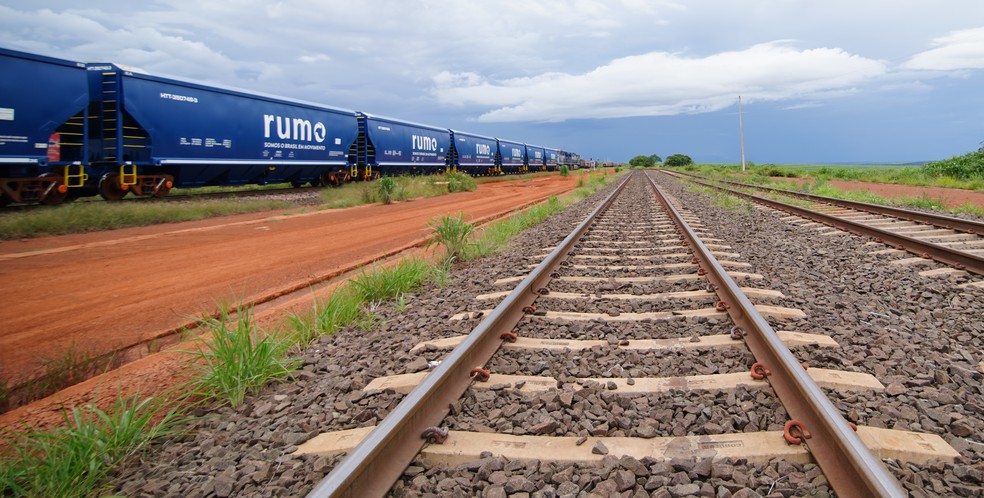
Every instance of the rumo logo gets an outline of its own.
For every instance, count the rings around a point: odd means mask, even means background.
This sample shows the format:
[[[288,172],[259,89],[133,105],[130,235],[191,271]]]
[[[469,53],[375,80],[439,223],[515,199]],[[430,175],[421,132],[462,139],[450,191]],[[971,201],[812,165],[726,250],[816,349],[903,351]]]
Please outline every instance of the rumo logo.
[[[438,146],[438,142],[436,138],[416,135],[412,135],[412,148],[416,150],[437,151]]]
[[[325,141],[327,133],[325,125],[320,122],[312,123],[310,120],[265,114],[263,118],[264,120],[264,137],[270,139],[272,130],[275,124],[277,138],[284,140],[306,141],[309,142],[313,141],[320,143]]]
[[[476,144],[476,154],[486,155],[490,155],[491,153],[491,149],[489,145],[487,144]]]

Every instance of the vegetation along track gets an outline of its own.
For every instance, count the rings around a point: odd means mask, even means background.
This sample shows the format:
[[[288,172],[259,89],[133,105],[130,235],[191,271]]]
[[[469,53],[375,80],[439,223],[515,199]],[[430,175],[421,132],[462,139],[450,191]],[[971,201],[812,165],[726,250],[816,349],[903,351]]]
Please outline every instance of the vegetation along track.
[[[646,182],[636,177],[575,249],[556,249],[569,263],[541,274],[558,278],[524,284],[518,292],[538,308],[534,313],[518,313],[517,342],[503,344],[500,330],[481,323],[497,314],[484,311],[508,289],[508,283],[491,283],[529,273],[539,248],[557,246],[594,206],[587,200],[524,234],[509,252],[458,268],[446,287],[430,289],[401,304],[375,306],[373,328],[354,327],[320,339],[303,355],[304,366],[294,382],[276,385],[235,409],[225,407],[192,423],[186,437],[163,446],[121,474],[113,489],[126,496],[147,492],[162,496],[298,495],[309,492],[329,472],[351,474],[343,459],[372,428],[394,424],[383,417],[403,412],[415,379],[401,376],[450,368],[457,358],[464,367],[449,380],[464,383],[463,395],[433,402],[431,407],[445,418],[420,423],[450,430],[444,444],[425,444],[415,429],[403,434],[414,445],[386,472],[378,466],[376,492],[394,495],[689,496],[826,495],[833,485],[809,456],[823,446],[816,431],[804,446],[786,445],[780,433],[790,417],[771,386],[749,376],[756,357],[730,336],[734,324],[714,308],[721,297],[708,293],[690,254],[661,216],[649,213],[656,203]],[[984,291],[921,276],[910,267],[886,265],[860,237],[817,237],[813,228],[788,223],[774,210],[743,205],[722,210],[707,193],[687,191],[669,177],[659,176],[661,188],[676,199],[694,229],[710,247],[801,363],[815,376],[825,369],[850,372],[840,378],[876,379],[884,386],[817,383],[840,416],[862,427],[858,435],[893,434],[917,446],[900,454],[881,441],[869,448],[911,496],[976,496],[982,492],[984,391],[984,325],[980,320]],[[494,349],[503,346],[488,362],[450,351],[478,324]],[[467,373],[480,364],[490,371],[489,381],[471,383]],[[725,386],[711,384],[697,374],[720,380],[723,373],[738,377]],[[594,281],[570,281],[570,277],[601,277]],[[757,436],[763,445],[744,442]],[[768,244],[754,233],[769,234]],[[549,294],[532,293],[547,286]]]

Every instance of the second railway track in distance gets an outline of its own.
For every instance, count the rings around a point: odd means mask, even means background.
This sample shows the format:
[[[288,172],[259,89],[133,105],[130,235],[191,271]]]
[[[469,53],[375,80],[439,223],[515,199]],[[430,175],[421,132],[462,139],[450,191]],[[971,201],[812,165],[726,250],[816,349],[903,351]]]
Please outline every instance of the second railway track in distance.
[[[842,496],[902,496],[905,473],[926,466],[950,471],[960,454],[935,433],[856,424],[887,390],[873,372],[853,367],[831,352],[844,345],[822,332],[827,316],[811,316],[789,303],[805,303],[811,295],[790,296],[761,284],[768,279],[758,272],[780,272],[777,268],[758,268],[685,206],[665,195],[649,175],[635,173],[557,246],[530,260],[530,274],[499,279],[467,309],[448,317],[449,322],[476,323],[471,333],[418,342],[410,351],[434,367],[429,371],[376,375],[357,397],[406,395],[379,425],[321,434],[300,446],[299,455],[349,455],[311,492],[311,496],[415,495],[423,492],[495,496],[549,491],[558,496],[646,496],[729,495],[760,486],[786,495],[835,492]]]

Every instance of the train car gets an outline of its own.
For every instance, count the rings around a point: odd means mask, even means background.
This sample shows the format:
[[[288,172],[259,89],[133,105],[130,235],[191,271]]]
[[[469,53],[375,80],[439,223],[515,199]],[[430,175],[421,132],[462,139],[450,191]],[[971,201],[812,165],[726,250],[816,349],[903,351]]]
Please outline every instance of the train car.
[[[544,148],[542,147],[527,144],[525,145],[526,155],[526,165],[528,171],[546,171],[546,160]]]
[[[441,173],[448,168],[447,157],[451,148],[451,133],[449,129],[376,116],[366,113],[359,113],[359,138],[354,156],[350,156],[350,160],[355,159],[352,172],[353,178],[370,179],[383,175]]]
[[[506,173],[510,174],[519,173],[527,172],[526,159],[526,149],[524,144],[501,139],[497,139],[498,149],[496,164],[497,162],[498,173]]]
[[[580,155],[576,153],[564,151],[560,150],[559,153],[559,161],[561,165],[566,165],[570,169],[576,169],[580,168]]]
[[[15,202],[39,202],[47,204],[59,204],[69,196],[69,187],[80,187],[85,180],[84,161],[86,157],[85,139],[89,95],[85,64],[0,48],[0,160],[0,206]]]
[[[108,63],[87,65],[92,102],[88,130],[90,180],[106,200],[118,200],[130,192],[140,195],[163,196],[172,187],[197,187],[209,185],[235,185],[291,182],[296,185],[306,183],[341,184],[349,171],[348,154],[356,141],[358,128],[356,112],[311,103],[217,87],[146,74],[139,71]]]
[[[544,158],[545,166],[547,171],[557,171],[559,168],[559,151],[556,149],[546,148],[545,146],[544,151]]]
[[[381,174],[436,173],[459,168],[472,174],[503,174],[548,169],[563,162],[564,152],[301,101],[154,75],[113,63],[80,63],[0,48],[0,151],[0,206],[16,201],[56,204],[78,196],[99,194],[107,200],[118,200],[129,194],[161,197],[174,187],[279,183],[340,185],[350,178],[371,179]]]
[[[488,137],[457,131],[451,130],[452,145],[448,163],[453,169],[462,171],[474,175],[492,175],[497,174],[496,157],[498,149],[498,144],[495,138]]]

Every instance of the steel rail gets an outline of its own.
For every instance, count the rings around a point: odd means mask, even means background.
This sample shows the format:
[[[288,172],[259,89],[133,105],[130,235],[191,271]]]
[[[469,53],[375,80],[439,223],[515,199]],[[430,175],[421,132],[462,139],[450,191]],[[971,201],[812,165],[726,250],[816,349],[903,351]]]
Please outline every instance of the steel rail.
[[[806,372],[804,368],[783,343],[769,324],[760,314],[676,209],[650,175],[646,175],[660,202],[684,236],[718,295],[755,358],[771,372],[767,378],[790,417],[801,424],[804,436],[808,431],[809,437],[804,443],[839,497],[902,497],[907,495],[900,484],[870,452],[840,413]]]
[[[776,188],[723,180],[713,180],[735,186],[758,189],[804,199],[832,204],[846,208],[859,210],[881,215],[890,216],[940,227],[984,236],[984,222],[962,219],[950,216],[915,211],[907,209],[828,197],[812,194]],[[712,180],[708,178],[681,172],[673,172],[683,175],[704,180]]]
[[[695,180],[690,180],[697,184],[712,188],[803,217],[859,235],[868,237],[902,250],[906,250],[922,257],[932,259],[955,268],[984,276],[984,258],[967,252],[882,229],[797,206],[708,183]]]
[[[512,331],[525,314],[524,308],[531,305],[539,295],[539,291],[566,259],[574,246],[598,216],[608,208],[625,186],[632,174],[628,176],[495,308],[469,334],[377,427],[337,466],[308,494],[308,498],[341,497],[365,497],[384,496],[425,444],[422,435],[426,429],[437,426],[450,410],[450,404],[460,398],[472,382],[471,373],[474,368],[483,366],[499,348],[503,341],[502,334]]]

